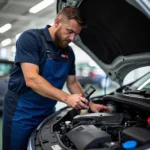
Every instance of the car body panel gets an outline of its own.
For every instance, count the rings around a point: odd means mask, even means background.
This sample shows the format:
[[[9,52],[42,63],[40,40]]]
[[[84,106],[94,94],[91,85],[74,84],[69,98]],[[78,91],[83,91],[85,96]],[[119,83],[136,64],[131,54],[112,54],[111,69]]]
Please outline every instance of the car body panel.
[[[59,0],[57,6],[58,11],[63,7],[67,5],[73,5],[78,6],[81,11],[82,16],[86,21],[88,25],[80,34],[75,40],[74,42],[95,60],[98,65],[109,75],[111,79],[117,81],[121,85],[125,76],[131,71],[137,68],[150,65],[150,44],[149,40],[150,30],[149,25],[150,27],[150,21],[148,17],[141,11],[135,7],[134,7],[124,0],[123,1],[117,0],[115,2],[115,4],[113,0],[96,0],[92,1],[92,0],[85,1],[75,0],[63,1]],[[143,9],[141,5],[137,4],[141,9]],[[91,39],[94,38],[94,40]]]

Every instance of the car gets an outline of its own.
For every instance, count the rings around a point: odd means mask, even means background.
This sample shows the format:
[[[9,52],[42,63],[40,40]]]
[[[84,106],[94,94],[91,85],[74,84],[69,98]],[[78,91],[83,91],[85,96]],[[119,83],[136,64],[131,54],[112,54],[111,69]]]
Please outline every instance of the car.
[[[5,94],[7,90],[8,85],[8,81],[10,73],[12,72],[13,66],[13,61],[5,59],[0,59],[0,112],[2,112],[3,108],[3,103]]]
[[[150,72],[145,75],[139,79],[131,83],[116,90],[115,92],[105,96],[90,98],[93,102],[107,105],[112,111],[111,113],[101,112],[97,113],[93,113],[89,110],[87,111],[83,110],[79,111],[68,107],[63,108],[46,118],[37,128],[32,134],[29,141],[28,146],[28,150],[42,150],[42,148],[46,150],[60,149],[65,150],[114,150],[122,150],[123,145],[133,143],[139,146],[135,150],[148,150],[150,147],[150,140],[149,136],[150,132],[149,128],[150,126],[150,111],[149,107],[150,99]],[[93,87],[88,89],[84,92],[87,94],[92,93]]]
[[[83,18],[87,21],[88,25],[75,39],[74,43],[81,48],[103,69],[110,79],[114,81],[120,85],[120,88],[109,94],[90,98],[90,100],[96,103],[107,105],[112,111],[111,113],[103,112],[94,113],[90,110],[81,110],[81,111],[66,107],[59,110],[45,119],[33,132],[29,140],[28,146],[28,150],[124,150],[146,150],[150,149],[150,101],[149,74],[131,84],[123,86],[123,81],[129,72],[141,67],[150,66],[150,19],[150,8],[149,10],[150,2],[146,0],[80,0],[57,0],[57,11],[61,10],[63,6],[71,5],[79,7]],[[91,94],[93,91],[93,87],[84,92]]]
[[[104,71],[95,65],[91,64],[87,62],[79,62],[77,63],[76,64],[76,75],[79,82],[84,89],[88,84],[90,84],[95,85],[101,88],[107,88],[111,86],[111,81],[107,76]]]

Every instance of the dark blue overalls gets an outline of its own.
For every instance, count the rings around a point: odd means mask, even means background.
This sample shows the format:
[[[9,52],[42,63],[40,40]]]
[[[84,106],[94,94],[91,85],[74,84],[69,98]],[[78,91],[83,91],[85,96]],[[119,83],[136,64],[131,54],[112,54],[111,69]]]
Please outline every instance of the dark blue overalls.
[[[27,148],[27,143],[31,133],[43,119],[44,119],[49,115],[55,111],[55,106],[57,102],[56,100],[49,99],[41,96],[39,95],[31,89],[27,87],[26,87],[23,92],[19,93],[14,92],[10,90],[9,89],[5,97],[4,105],[3,122],[3,150],[26,150]],[[42,72],[40,72],[41,75],[55,87],[61,90],[66,80],[69,73],[69,68],[70,68],[68,59],[67,61],[61,61],[53,60],[50,54],[51,52],[48,45],[44,42],[43,42],[46,48],[47,52],[47,58],[45,62],[45,66],[43,68]],[[44,39],[44,36],[41,37]]]

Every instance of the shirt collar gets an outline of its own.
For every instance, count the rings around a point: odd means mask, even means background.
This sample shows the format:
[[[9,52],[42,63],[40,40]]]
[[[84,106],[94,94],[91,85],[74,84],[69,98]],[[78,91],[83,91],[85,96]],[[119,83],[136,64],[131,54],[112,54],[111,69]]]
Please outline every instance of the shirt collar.
[[[46,41],[53,42],[49,31],[48,28],[52,27],[49,25],[47,25],[43,30],[46,40]]]

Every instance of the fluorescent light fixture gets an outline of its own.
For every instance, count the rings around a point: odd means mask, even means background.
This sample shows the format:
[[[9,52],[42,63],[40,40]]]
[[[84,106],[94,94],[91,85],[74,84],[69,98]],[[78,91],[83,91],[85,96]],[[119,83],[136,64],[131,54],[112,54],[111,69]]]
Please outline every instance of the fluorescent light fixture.
[[[0,28],[0,33],[3,33],[7,31],[12,28],[12,25],[9,23],[6,24],[1,27]]]
[[[20,33],[16,35],[15,38],[17,40],[21,34],[22,33]]]
[[[1,42],[1,46],[6,46],[10,44],[11,44],[11,40],[12,39],[8,38],[2,41]]]
[[[55,0],[43,0],[43,1],[39,3],[31,8],[29,10],[30,13],[36,13],[47,7],[55,2]]]

